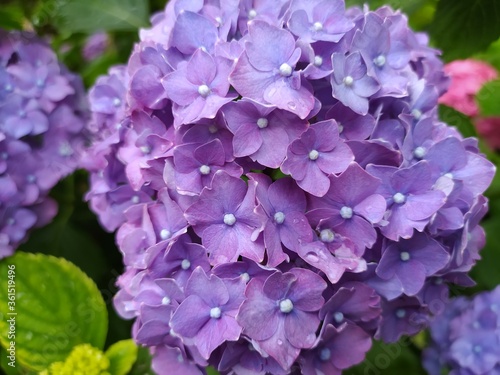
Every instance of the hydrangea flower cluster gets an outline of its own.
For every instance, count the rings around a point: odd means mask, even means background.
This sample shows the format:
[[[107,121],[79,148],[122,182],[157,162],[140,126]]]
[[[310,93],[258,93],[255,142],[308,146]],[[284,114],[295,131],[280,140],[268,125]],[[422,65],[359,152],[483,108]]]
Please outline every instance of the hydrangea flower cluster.
[[[446,308],[443,314],[439,316],[430,324],[432,343],[424,352],[424,365],[430,375],[437,375],[442,374],[442,369],[448,369],[450,375],[500,375],[500,286],[493,291],[480,293],[471,300],[461,297],[454,299]]]
[[[33,35],[28,33],[6,32],[0,30],[0,258],[11,255],[18,245],[26,239],[26,234],[31,228],[44,225],[51,221],[57,211],[56,203],[47,196],[48,192],[60,179],[73,171],[76,167],[85,142],[83,134],[87,114],[85,93],[79,78],[68,72],[66,68],[58,62],[56,55],[47,45]]]
[[[91,346],[90,344],[82,344],[75,346],[65,361],[52,363],[48,368],[40,373],[40,375],[110,375],[112,374],[108,371],[110,366],[110,361],[106,355],[100,350]]]
[[[487,82],[494,80],[498,78],[498,73],[494,67],[483,61],[468,59],[466,60],[457,60],[445,65],[444,70],[450,76],[451,80],[450,86],[447,92],[439,98],[439,102],[451,107],[460,112],[472,118],[478,134],[494,149],[500,149],[500,117],[482,117],[476,99],[478,93]]]
[[[208,364],[225,374],[287,374],[300,370],[304,374],[341,374],[343,370],[362,361],[373,337],[393,342],[402,335],[420,332],[446,296],[448,283],[471,285],[468,273],[484,243],[484,232],[478,224],[488,209],[483,193],[493,178],[495,167],[479,153],[476,139],[465,138],[437,118],[437,100],[448,84],[436,51],[429,47],[426,35],[410,32],[405,16],[387,7],[374,11],[356,8],[346,9],[343,0],[226,0],[174,0],[152,18],[153,28],[143,30],[127,67],[118,67],[97,82],[90,94],[96,141],[88,157],[93,177],[88,199],[104,226],[111,231],[118,228],[116,240],[123,254],[126,271],[119,279],[115,305],[122,317],[135,319],[133,338],[153,351],[153,369],[159,374],[203,374]]]

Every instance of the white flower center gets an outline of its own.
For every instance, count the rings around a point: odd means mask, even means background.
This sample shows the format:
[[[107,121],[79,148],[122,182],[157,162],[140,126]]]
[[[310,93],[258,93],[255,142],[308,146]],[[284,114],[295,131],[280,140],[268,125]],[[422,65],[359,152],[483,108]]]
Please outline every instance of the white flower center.
[[[322,229],[320,233],[320,238],[322,242],[330,243],[333,242],[335,237],[335,233],[330,229]]]
[[[151,152],[151,148],[148,146],[141,146],[140,149],[143,154],[149,154]]]
[[[203,165],[201,166],[200,166],[199,170],[202,175],[206,175],[210,174],[211,169],[210,168],[208,165]]]
[[[411,112],[411,113],[417,121],[418,120],[422,117],[422,112],[418,109],[413,109]]]
[[[244,274],[243,272],[240,276],[245,283],[246,283],[250,280],[250,276],[246,271]]]
[[[340,123],[338,123],[338,127],[339,133],[340,135],[344,130],[344,126]]]
[[[187,259],[183,259],[181,263],[181,268],[184,270],[188,270],[191,266],[191,262]]]
[[[276,212],[274,215],[274,219],[277,224],[282,224],[284,222],[285,218],[285,214],[282,212]]]
[[[450,179],[453,179],[453,174],[451,173],[447,173],[445,174],[444,175],[444,176]]]
[[[257,13],[255,9],[250,9],[250,11],[248,13],[248,17],[250,20],[255,18],[257,15]]]
[[[119,107],[121,105],[121,101],[120,99],[115,97],[113,100],[113,104],[115,107]]]
[[[337,323],[341,323],[344,319],[344,314],[341,312],[335,312],[334,314],[334,318]]]
[[[406,252],[401,252],[400,257],[401,260],[405,262],[409,260],[410,259],[410,255],[409,253],[405,251]]]
[[[405,202],[406,198],[404,194],[397,192],[399,193],[394,194],[393,197],[394,202],[398,204],[401,204]]]
[[[286,314],[290,313],[293,309],[293,304],[291,300],[289,299],[283,299],[285,300],[281,300],[279,304],[280,310],[281,312]]]
[[[216,18],[215,16],[215,21],[216,21],[218,25],[217,24],[218,28],[221,24],[222,26],[223,21],[221,17],[217,16]]]
[[[320,22],[315,22],[312,27],[313,27],[314,32],[315,31],[319,31],[323,30],[323,24]]]
[[[420,146],[414,149],[413,154],[417,159],[421,159],[425,156],[426,152],[426,149]]]
[[[218,307],[212,307],[210,311],[210,317],[214,319],[219,319],[221,316],[221,309]]]
[[[223,220],[226,225],[231,226],[235,224],[236,220],[235,216],[232,214],[225,214]]]
[[[476,345],[473,347],[473,351],[476,353],[481,353],[483,350],[481,346],[480,345]]]
[[[323,58],[321,56],[317,55],[314,57],[314,61],[313,64],[317,67],[321,66],[323,63]]]
[[[352,86],[354,82],[354,80],[352,76],[347,76],[343,79],[343,83],[347,86]]]
[[[162,229],[160,232],[160,236],[162,240],[166,240],[167,239],[171,236],[171,232],[170,231],[166,229]]]
[[[406,315],[406,311],[403,309],[400,309],[396,310],[396,316],[401,319],[405,317]]]
[[[353,211],[352,208],[345,206],[341,208],[340,213],[341,217],[344,219],[351,219],[353,215]]]
[[[163,296],[162,303],[163,305],[167,305],[170,304],[171,301],[169,297],[165,296],[164,298]]]
[[[331,350],[328,348],[323,348],[320,352],[320,357],[321,361],[325,362],[329,360],[331,357]]]
[[[59,153],[60,155],[65,157],[70,156],[73,154],[73,149],[69,143],[68,142],[64,142],[60,144],[59,149]]]
[[[140,199],[138,196],[133,196],[131,199],[132,203],[136,204],[139,203]]]
[[[291,66],[289,64],[285,63],[283,63],[280,67],[279,69],[280,73],[283,77],[288,77],[291,75],[292,75],[293,70]]]
[[[8,83],[4,85],[4,90],[8,92],[12,91],[13,90],[13,86],[9,83]]]
[[[374,64],[378,67],[383,67],[386,63],[386,57],[383,55],[379,55],[373,60]]]
[[[206,97],[210,94],[211,90],[210,89],[207,85],[203,84],[198,87],[198,92],[201,96],[205,98]]]
[[[265,118],[259,118],[257,121],[257,126],[261,129],[266,128],[268,125],[268,120]]]
[[[210,125],[208,128],[209,132],[212,134],[213,134],[217,133],[218,129],[215,125]]]
[[[26,178],[27,182],[30,183],[34,183],[37,179],[35,175],[31,174],[29,174]]]
[[[319,156],[319,152],[317,150],[313,150],[311,151],[310,151],[308,155],[309,159],[313,161],[317,160]]]

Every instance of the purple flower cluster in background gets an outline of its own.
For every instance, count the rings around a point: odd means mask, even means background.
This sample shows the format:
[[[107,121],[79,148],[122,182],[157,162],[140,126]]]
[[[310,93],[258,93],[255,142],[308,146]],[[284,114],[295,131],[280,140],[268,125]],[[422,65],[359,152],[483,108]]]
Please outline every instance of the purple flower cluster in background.
[[[48,45],[29,33],[7,32],[0,30],[0,258],[11,255],[21,242],[26,241],[26,234],[32,228],[42,226],[50,222],[57,212],[56,202],[47,197],[48,192],[61,178],[69,174],[77,167],[85,142],[82,131],[86,123],[86,99],[84,89],[79,77],[68,72],[66,68],[59,63],[55,54]]]
[[[437,99],[448,87],[437,52],[429,47],[426,35],[411,32],[405,16],[386,7],[373,11],[357,8],[345,9],[342,0],[227,0],[174,0],[152,19],[152,28],[140,32],[141,42],[135,47],[127,67],[116,68],[99,80],[90,93],[95,141],[86,161],[91,171],[90,204],[107,230],[117,230],[117,239],[127,271],[119,278],[115,306],[122,317],[135,319],[133,338],[153,351],[153,369],[159,374],[203,374],[209,364],[224,374],[287,374],[299,369],[305,374],[337,374],[362,361],[374,337],[389,342],[421,331],[439,309],[433,301],[447,298],[448,284],[471,285],[467,273],[475,263],[484,242],[484,232],[478,224],[488,209],[484,192],[493,178],[495,167],[478,152],[477,140],[464,137],[437,118]]]
[[[443,369],[447,369],[450,375],[500,375],[500,287],[497,287],[494,291],[477,294],[472,300],[462,297],[454,299],[450,302],[442,314],[437,317],[430,325],[430,329],[432,341],[430,345],[424,352],[423,364],[430,375],[441,375]]]

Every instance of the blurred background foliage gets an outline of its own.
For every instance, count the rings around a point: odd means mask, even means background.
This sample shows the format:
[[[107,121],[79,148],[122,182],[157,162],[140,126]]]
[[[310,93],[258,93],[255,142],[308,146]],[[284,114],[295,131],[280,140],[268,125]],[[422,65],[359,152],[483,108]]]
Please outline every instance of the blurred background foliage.
[[[166,0],[0,0],[0,28],[30,30],[36,32],[50,42],[69,69],[82,75],[85,85],[89,88],[99,75],[105,74],[111,65],[126,63],[134,44],[138,39],[138,28],[148,26],[149,15],[164,8]],[[53,190],[52,195],[59,203],[59,213],[52,224],[31,234],[30,240],[19,249],[23,251],[47,254],[68,259],[79,267],[97,284],[107,308],[109,319],[108,331],[104,350],[118,341],[130,338],[131,322],[121,320],[113,310],[112,297],[116,291],[115,280],[123,271],[120,253],[114,243],[114,236],[103,231],[84,200],[87,184],[87,176],[82,170],[64,180]],[[471,57],[487,61],[500,71],[500,0],[346,0],[347,6],[367,4],[372,10],[385,4],[408,14],[410,23],[415,30],[428,32],[433,46],[442,50],[445,62]],[[353,375],[405,374],[410,375],[426,374],[420,363],[420,352],[426,341],[426,333],[407,339],[393,345],[375,343],[366,362],[346,372]],[[490,212],[482,224],[487,233],[487,244],[481,254],[482,258],[471,273],[478,286],[468,290],[453,291],[453,294],[470,294],[482,290],[490,290],[500,283],[500,251],[497,245],[500,239],[500,178],[498,174],[487,194],[490,200]],[[479,104],[483,115],[500,116],[500,81],[494,81],[483,90]],[[470,119],[447,107],[442,107],[440,113],[443,120],[459,128],[465,136],[477,136]],[[98,32],[105,32],[109,38],[102,54],[89,61],[85,59],[82,52],[89,36]],[[148,364],[149,356],[146,350],[139,350],[138,359],[129,373],[133,375],[152,374]],[[488,149],[483,143],[483,150],[494,163],[500,166],[500,155],[494,150]],[[5,354],[0,349],[1,364],[6,374],[22,374],[28,372],[8,370],[4,360]]]

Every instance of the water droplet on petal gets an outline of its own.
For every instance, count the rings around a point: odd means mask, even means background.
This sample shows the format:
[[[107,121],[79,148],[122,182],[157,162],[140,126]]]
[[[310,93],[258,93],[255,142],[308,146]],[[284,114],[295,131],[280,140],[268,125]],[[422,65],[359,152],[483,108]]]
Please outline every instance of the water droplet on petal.
[[[315,263],[319,262],[319,257],[314,253],[307,253],[305,257],[307,261]]]
[[[283,341],[281,340],[277,340],[277,344],[280,346],[283,345]]]

